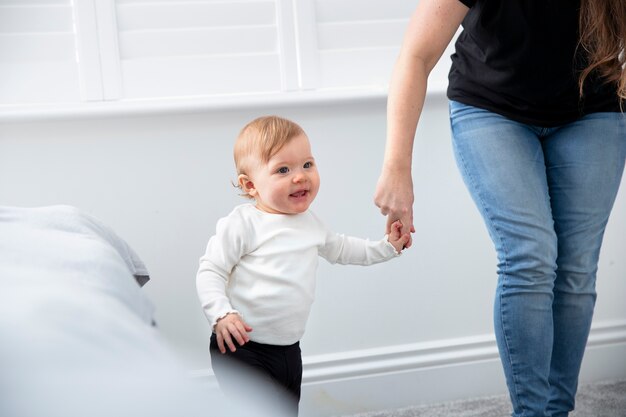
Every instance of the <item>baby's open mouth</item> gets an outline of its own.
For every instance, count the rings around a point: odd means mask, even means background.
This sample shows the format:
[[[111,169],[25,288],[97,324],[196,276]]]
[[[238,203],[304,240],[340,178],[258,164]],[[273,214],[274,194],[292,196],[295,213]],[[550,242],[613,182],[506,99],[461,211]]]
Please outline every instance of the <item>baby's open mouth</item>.
[[[292,197],[297,197],[297,198],[305,196],[308,192],[307,190],[302,190],[291,194]]]

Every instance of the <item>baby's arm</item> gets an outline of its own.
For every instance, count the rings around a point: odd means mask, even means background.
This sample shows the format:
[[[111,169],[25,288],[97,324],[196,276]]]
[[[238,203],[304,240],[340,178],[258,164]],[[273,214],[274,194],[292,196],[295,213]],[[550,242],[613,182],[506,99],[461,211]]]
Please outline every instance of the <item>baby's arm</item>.
[[[252,331],[252,328],[243,320],[239,314],[235,313],[230,313],[218,320],[214,328],[214,332],[216,333],[218,347],[221,353],[226,353],[225,342],[231,352],[236,352],[236,347],[232,339],[234,337],[238,344],[241,346],[248,342],[249,340],[248,332]]]
[[[373,241],[366,239],[338,234],[328,230],[327,231],[325,243],[319,250],[320,255],[331,263],[358,265],[371,265],[389,260],[400,255],[405,245],[409,240],[408,234],[404,235],[401,234],[401,223],[398,221],[392,224],[391,233],[382,239]]]
[[[401,233],[402,227],[402,223],[398,220],[391,225],[391,229],[388,238],[388,242],[393,245],[397,253],[399,253],[405,248],[411,237],[409,233],[403,234]]]
[[[245,323],[237,310],[233,308],[226,293],[226,289],[232,270],[246,251],[245,247],[246,237],[245,228],[240,219],[231,214],[227,217],[219,220],[216,229],[216,233],[208,242],[205,255],[200,258],[200,264],[196,279],[197,292],[203,309],[212,329],[216,334],[219,348],[222,353],[226,352],[224,341],[233,353],[236,349],[233,338],[241,345],[249,341],[248,333],[253,329]]]

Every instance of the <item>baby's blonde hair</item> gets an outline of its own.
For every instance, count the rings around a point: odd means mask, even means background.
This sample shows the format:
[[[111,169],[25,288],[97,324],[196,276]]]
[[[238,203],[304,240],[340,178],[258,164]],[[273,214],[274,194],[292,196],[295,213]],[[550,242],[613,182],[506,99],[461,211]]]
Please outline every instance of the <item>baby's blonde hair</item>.
[[[298,124],[287,119],[272,115],[257,118],[248,123],[240,132],[234,146],[234,159],[237,172],[237,175],[248,175],[251,163],[257,162],[266,163],[289,142],[295,137],[305,133]],[[246,193],[242,195],[249,197]]]

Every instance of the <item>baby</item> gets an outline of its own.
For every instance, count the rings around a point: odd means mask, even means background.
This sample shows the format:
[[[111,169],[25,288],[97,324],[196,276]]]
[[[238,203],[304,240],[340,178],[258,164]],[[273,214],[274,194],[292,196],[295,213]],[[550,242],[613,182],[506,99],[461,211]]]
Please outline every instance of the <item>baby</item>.
[[[241,383],[246,377],[236,376],[229,365],[235,363],[257,371],[255,386],[266,391],[262,398],[271,398],[273,392],[286,393],[286,415],[297,415],[302,374],[302,362],[299,343],[304,331],[314,297],[316,269],[319,255],[331,263],[369,265],[389,260],[399,255],[409,240],[409,235],[402,235],[400,221],[392,225],[390,234],[380,241],[371,241],[337,234],[329,231],[309,208],[319,191],[320,179],[308,138],[300,126],[293,122],[276,116],[268,116],[253,120],[242,129],[234,146],[234,158],[238,175],[237,185],[254,204],[240,204],[227,216],[218,221],[215,235],[209,240],[205,255],[201,257],[196,282],[199,299],[213,331],[210,346],[212,366],[220,387],[228,394],[241,392]]]

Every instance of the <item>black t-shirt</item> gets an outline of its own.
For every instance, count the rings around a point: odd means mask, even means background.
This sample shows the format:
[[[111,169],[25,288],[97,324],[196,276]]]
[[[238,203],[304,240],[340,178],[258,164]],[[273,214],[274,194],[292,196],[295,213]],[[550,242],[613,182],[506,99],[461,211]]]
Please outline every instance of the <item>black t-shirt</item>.
[[[616,85],[605,83],[597,77],[588,78],[584,87],[584,97],[580,99],[578,89],[579,71],[585,67],[583,47],[578,47],[578,19],[580,0],[459,0],[470,8],[462,24],[463,30],[456,43],[456,51],[453,55],[447,94],[450,99],[492,111],[521,122],[546,127],[554,126],[573,121],[585,114],[602,111],[620,111]]]

